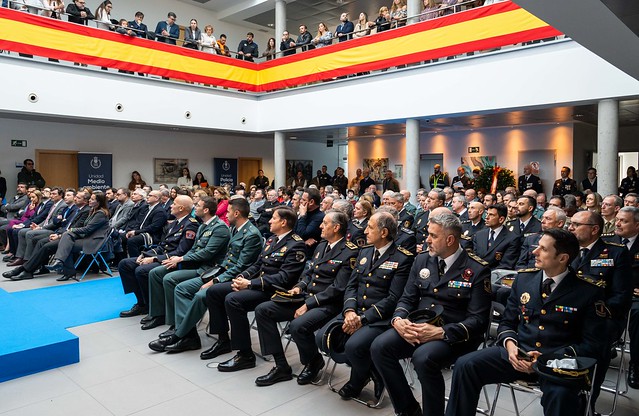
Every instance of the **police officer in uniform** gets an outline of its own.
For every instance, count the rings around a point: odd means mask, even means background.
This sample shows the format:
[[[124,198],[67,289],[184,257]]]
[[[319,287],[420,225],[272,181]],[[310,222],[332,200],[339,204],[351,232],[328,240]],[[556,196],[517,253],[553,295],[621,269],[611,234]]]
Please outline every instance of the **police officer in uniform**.
[[[345,345],[345,353],[351,366],[350,380],[337,392],[344,400],[358,397],[370,376],[373,369],[370,352],[370,347],[374,339],[388,328],[389,320],[406,283],[414,257],[412,253],[396,245],[394,241],[397,231],[397,220],[387,212],[377,212],[370,219],[366,230],[367,240],[370,245],[361,249],[345,293],[342,316],[337,319],[343,320],[342,331],[350,336]],[[317,334],[316,341],[319,346],[325,331],[329,328],[332,322],[328,322]],[[384,390],[378,383],[375,390],[378,395]]]
[[[148,346],[153,350],[159,352],[168,351],[173,353],[202,348],[196,325],[206,311],[205,297],[207,289],[216,283],[229,281],[254,263],[257,259],[262,248],[263,241],[260,232],[248,219],[250,207],[246,199],[242,198],[234,198],[229,201],[227,217],[231,228],[231,236],[224,260],[220,265],[196,277],[182,282],[177,285],[174,292],[175,318],[175,330],[165,332],[163,336],[151,342]],[[206,351],[200,355],[206,355]]]
[[[476,351],[459,358],[455,364],[450,395],[446,412],[447,416],[474,416],[482,386],[487,384],[506,383],[521,379],[529,379],[533,372],[531,364],[540,354],[555,353],[570,356],[581,356],[599,358],[605,346],[600,333],[605,330],[606,305],[603,300],[602,290],[597,286],[579,277],[568,266],[578,254],[576,238],[564,229],[550,229],[542,237],[535,252],[537,269],[522,270],[515,281],[504,313],[498,329],[498,339],[495,346]],[[577,387],[570,387],[540,378],[542,394],[541,402],[546,416],[578,414],[580,402]]]
[[[522,194],[527,190],[531,189],[538,193],[542,193],[543,191],[541,180],[538,176],[532,174],[532,167],[530,164],[526,164],[523,169],[524,174],[518,178],[518,189],[520,194]]]
[[[289,291],[289,295],[304,295],[298,299],[302,302],[279,303],[274,300],[260,304],[255,310],[262,355],[273,355],[275,366],[268,374],[257,378],[256,385],[265,386],[291,379],[291,369],[285,357],[277,322],[290,321],[289,332],[297,347],[300,355],[300,361],[305,366],[297,378],[297,384],[306,385],[315,380],[325,363],[315,344],[315,332],[339,313],[343,302],[344,292],[355,263],[359,249],[354,243],[346,241],[345,237],[348,218],[342,211],[327,211],[321,226],[323,239],[315,250],[310,262],[310,268],[296,285]]]
[[[524,237],[541,232],[541,221],[532,215],[536,206],[536,200],[530,196],[524,195],[517,198],[517,219],[506,223],[505,225],[510,231],[523,238]]]
[[[275,291],[274,285],[289,290],[297,283],[306,261],[305,244],[301,237],[293,233],[297,217],[291,208],[279,206],[274,209],[270,224],[270,231],[274,234],[266,242],[256,263],[238,275],[230,282],[215,284],[207,290],[206,301],[210,315],[210,333],[218,335],[218,341],[212,348],[217,354],[211,353],[207,358],[213,358],[218,355],[228,352],[229,348],[238,352],[234,357],[218,365],[218,372],[232,372],[255,367],[255,356],[251,348],[250,326],[246,312],[253,310],[260,304],[269,300]],[[233,336],[229,337],[229,321]]]
[[[485,223],[483,216],[485,209],[484,205],[480,202],[474,201],[468,203],[468,221],[462,221],[462,233],[460,243],[464,249],[472,249],[472,237],[479,231],[485,228]]]
[[[192,199],[184,195],[178,195],[171,207],[171,214],[176,218],[161,242],[154,248],[144,251],[136,258],[127,258],[120,261],[118,265],[118,270],[123,288],[125,293],[135,293],[137,303],[129,310],[120,312],[120,317],[130,317],[148,313],[149,297],[148,291],[149,287],[148,280],[149,272],[154,268],[160,266],[161,262],[173,256],[181,256],[187,253],[193,245],[199,225],[198,221],[190,215],[193,205]]]
[[[440,415],[444,413],[445,399],[445,385],[441,370],[454,362],[457,357],[477,349],[488,325],[491,301],[490,271],[486,266],[486,262],[463,250],[459,243],[461,232],[461,223],[453,213],[434,212],[429,221],[428,250],[417,256],[403,294],[398,303],[391,322],[393,328],[376,338],[371,347],[371,355],[388,391],[396,413],[403,415],[422,415],[421,410],[411,391],[401,366],[400,359],[410,357],[421,384],[424,415]],[[440,327],[425,323],[414,324],[407,318],[410,312],[420,309],[429,309],[441,305],[444,309],[442,316],[445,325]]]
[[[428,232],[428,219],[431,212],[435,209],[444,205],[446,194],[441,190],[431,190],[424,199],[420,199],[420,204],[422,205],[423,211],[416,216],[413,228],[415,235],[417,247],[417,252],[423,251],[423,245],[426,239]]]
[[[147,318],[143,318],[141,329],[146,330],[165,324],[174,325],[174,290],[179,283],[197,276],[218,264],[222,263],[230,237],[230,232],[226,225],[215,213],[217,209],[217,202],[212,198],[206,197],[200,199],[195,207],[196,215],[203,221],[198,230],[192,248],[183,256],[172,256],[161,262],[162,266],[153,269],[149,274],[149,314]]]
[[[506,206],[502,204],[496,204],[487,208],[486,222],[486,228],[477,232],[472,238],[472,246],[475,254],[487,262],[490,269],[507,269],[512,270],[518,258],[521,242],[519,236],[504,226],[504,224],[507,214]]]
[[[553,186],[552,195],[556,195],[563,196],[568,194],[572,194],[573,192],[577,191],[577,184],[575,180],[569,177],[571,170],[569,167],[565,166],[561,168],[561,177],[555,181]]]
[[[442,189],[445,187],[450,186],[448,174],[444,172],[441,172],[441,164],[434,164],[434,172],[429,178],[429,183],[431,190],[436,189],[434,188]]]
[[[535,258],[534,257],[533,252],[541,238],[543,232],[551,228],[564,228],[566,217],[565,212],[559,208],[550,205],[541,218],[542,232],[525,236],[523,241],[518,260],[516,264],[516,269],[524,269],[534,267]]]
[[[395,244],[399,247],[401,247],[412,253],[414,256],[417,252],[416,247],[416,241],[415,232],[412,230],[403,226],[399,220],[398,215],[398,211],[390,204],[384,205],[378,208],[376,212],[386,212],[392,215],[398,222],[398,231],[397,235],[395,239]]]

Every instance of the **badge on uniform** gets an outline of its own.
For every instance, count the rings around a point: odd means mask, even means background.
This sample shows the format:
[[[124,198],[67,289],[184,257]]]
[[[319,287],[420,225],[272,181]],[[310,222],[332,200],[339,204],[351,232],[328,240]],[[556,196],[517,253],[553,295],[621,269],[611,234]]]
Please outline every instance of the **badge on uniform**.
[[[419,273],[420,278],[424,279],[428,279],[430,276],[430,271],[426,268],[424,268],[420,270]]]
[[[579,310],[577,308],[573,307],[569,307],[565,306],[555,305],[555,311],[558,312],[571,313],[576,312]]]
[[[350,265],[351,269],[354,269],[356,265],[356,259],[357,258],[354,257],[350,258]]]
[[[499,261],[502,259],[503,254],[500,252],[496,252],[495,254],[495,258],[498,262]]]
[[[466,268],[468,269],[465,269],[462,275],[463,279],[467,281],[471,278],[473,277],[474,273],[471,268]]]
[[[600,300],[600,301],[595,302],[595,309],[597,316],[604,318],[608,316],[608,312],[609,312],[604,302],[605,301]]]
[[[386,261],[380,265],[379,268],[381,269],[390,270],[397,269],[399,264],[398,262]]]
[[[327,263],[331,265],[338,265],[342,263],[342,260],[329,260]]]
[[[591,260],[590,265],[592,267],[614,267],[614,259],[595,259]]]
[[[185,237],[187,240],[191,240],[195,239],[196,235],[196,232],[191,230],[188,230],[185,235]]]
[[[469,282],[463,281],[449,281],[448,283],[448,287],[455,288],[471,288],[472,286],[473,285]]]
[[[465,234],[465,236],[469,234],[469,230],[466,230],[463,234],[464,236]]]
[[[521,296],[520,299],[520,303],[524,304],[523,305],[527,304],[530,300],[530,295],[528,292],[524,292]]]
[[[404,223],[404,227],[407,228],[411,227],[410,226],[410,221],[408,220],[407,219]]]
[[[306,259],[306,255],[304,251],[297,251],[295,255],[295,257],[296,261],[300,262],[304,262]],[[283,253],[282,254],[283,256]]]
[[[366,259],[365,257],[361,259],[359,263],[361,264],[359,265],[365,265],[367,261],[367,257]]]
[[[212,233],[212,231],[206,231],[203,233],[203,237],[210,237]]]

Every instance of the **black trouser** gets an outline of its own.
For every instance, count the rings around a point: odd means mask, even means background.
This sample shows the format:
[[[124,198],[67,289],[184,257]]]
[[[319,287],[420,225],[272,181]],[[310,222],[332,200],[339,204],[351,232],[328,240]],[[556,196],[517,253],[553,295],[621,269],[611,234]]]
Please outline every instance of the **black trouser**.
[[[156,267],[160,266],[160,262],[154,262],[150,264],[142,265],[138,265],[135,258],[127,258],[120,261],[118,265],[118,269],[123,289],[125,294],[134,293],[137,299],[137,303],[141,306],[149,306],[149,285],[148,280],[150,271]]]
[[[634,364],[639,364],[639,302],[636,302],[636,310],[634,305],[630,312],[629,332],[630,350],[630,361]]]
[[[478,402],[482,387],[489,384],[506,383],[521,379],[530,379],[531,375],[516,371],[508,360],[507,350],[500,346],[494,346],[469,353],[459,358],[455,363],[449,400],[446,410],[446,416],[475,416]],[[545,416],[563,416],[571,414],[578,414],[583,404],[579,398],[579,389],[553,383],[540,378],[540,387],[543,393],[541,401]]]
[[[611,346],[620,339],[625,329],[626,320],[618,320],[620,319],[613,320],[611,319],[606,322],[606,334],[608,337],[607,348],[603,351],[603,355],[599,361],[598,359],[597,373],[593,382],[594,386],[591,403],[592,408],[595,408],[596,401],[600,394],[601,386],[605,380],[606,374],[612,358],[612,350]]]
[[[32,273],[39,269],[41,267],[47,264],[50,256],[56,253],[60,240],[50,241],[46,239],[39,240],[34,249],[31,258],[22,266],[27,272]]]
[[[477,340],[454,344],[450,344],[444,341],[437,340],[414,346],[403,339],[395,329],[391,328],[374,340],[371,349],[371,355],[374,363],[384,382],[396,412],[399,413],[407,410],[416,401],[404,373],[400,360],[404,358],[412,357],[412,362],[422,387],[423,415],[443,415],[445,406],[445,383],[442,373],[442,369],[451,365],[460,356],[476,350],[481,341]]]

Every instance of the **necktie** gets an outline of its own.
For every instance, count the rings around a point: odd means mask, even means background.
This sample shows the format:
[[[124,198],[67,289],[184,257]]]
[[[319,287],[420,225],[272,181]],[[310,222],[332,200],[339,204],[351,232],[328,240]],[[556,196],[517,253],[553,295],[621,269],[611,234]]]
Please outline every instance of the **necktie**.
[[[328,243],[323,254],[323,256],[326,256],[329,252],[331,249],[330,243],[329,245]]]
[[[526,225],[522,222],[520,222],[520,231],[523,233],[525,226]]]
[[[58,202],[52,206],[45,220],[43,225],[45,226],[49,224],[51,218],[54,212],[57,208],[60,202]]]
[[[141,230],[144,226],[146,221],[154,207],[150,207],[149,205],[149,210],[145,216],[141,224],[140,223],[140,228]]]
[[[582,248],[581,250],[580,248],[581,255],[581,259],[585,258],[588,254],[589,250],[588,248]]]
[[[438,272],[440,277],[442,277],[445,273],[446,264],[444,260],[442,259],[440,259],[438,263]]]
[[[380,256],[380,252],[377,250],[376,249],[374,254],[372,263],[375,264],[379,258]]]
[[[629,239],[627,238],[623,238],[622,240],[622,244],[626,245],[627,246],[629,242]]]
[[[491,230],[490,232],[490,236],[488,242],[488,247],[491,248],[493,243],[494,243],[495,234],[494,230]]]
[[[542,298],[547,298],[551,293],[551,286],[554,282],[552,278],[547,278],[543,281],[542,286]]]
[[[232,232],[232,236],[235,236],[236,235],[238,231],[236,227],[233,227]]]

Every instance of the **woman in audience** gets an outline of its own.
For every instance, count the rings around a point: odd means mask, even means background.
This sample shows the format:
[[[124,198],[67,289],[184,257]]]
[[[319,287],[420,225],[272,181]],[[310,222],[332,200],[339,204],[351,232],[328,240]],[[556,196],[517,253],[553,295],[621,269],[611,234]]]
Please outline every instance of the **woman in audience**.
[[[24,211],[19,218],[15,218],[9,221],[5,227],[5,230],[7,234],[7,243],[5,249],[5,251],[15,254],[15,249],[16,247],[12,247],[11,243],[13,239],[9,230],[12,229],[19,229],[24,227],[24,223],[33,216],[36,212],[42,200],[42,194],[38,189],[29,194],[30,203],[26,206]]]
[[[394,0],[390,10],[391,22],[393,28],[400,27],[406,25],[407,15],[407,4],[406,0]]]
[[[495,195],[496,197],[496,202],[500,204],[504,203],[503,197],[505,193],[505,191],[497,191]]]
[[[379,10],[379,14],[376,20],[375,19],[376,32],[379,33],[390,29],[390,13],[388,7],[382,6]]]
[[[177,186],[180,187],[187,187],[192,185],[192,178],[191,178],[189,169],[187,167],[183,167],[185,168],[182,168],[182,176],[177,179]]]
[[[194,179],[193,178],[192,184],[195,188],[195,186],[202,188],[209,186],[207,181],[204,177],[202,173],[203,172],[197,172]]]
[[[190,49],[199,50],[199,45],[201,42],[201,31],[198,26],[197,19],[190,19],[190,26],[184,30],[185,36],[183,46]]]
[[[358,221],[358,222],[364,229],[368,223],[368,221],[373,214],[374,210],[372,203],[365,199],[360,198],[360,200],[356,202],[354,207],[353,214],[353,218]]]
[[[586,207],[587,210],[593,212],[601,213],[601,209],[602,199],[601,195],[595,192],[590,192],[586,197],[585,203]]]
[[[325,23],[321,22],[318,26],[318,32],[316,36],[312,41],[316,48],[320,48],[326,46],[331,45],[332,41],[332,34],[329,30]]]
[[[171,200],[175,200],[175,199],[179,194],[178,192],[181,190],[180,187],[176,186],[173,186],[170,190],[170,198]]]
[[[425,21],[433,19],[439,16],[440,4],[435,0],[423,0],[423,10],[419,16],[419,21]]]
[[[271,37],[268,41],[266,50],[263,52],[261,56],[266,58],[267,61],[274,59],[276,56],[277,49],[276,44],[275,38]]]
[[[95,16],[96,26],[101,29],[110,30],[113,28],[111,21],[112,2],[109,0],[105,0],[96,8],[95,12]]]
[[[358,22],[356,23],[353,35],[353,38],[358,38],[370,35],[371,31],[371,27],[375,25],[373,22],[369,22],[367,14],[364,12],[360,12]]]
[[[215,36],[213,36],[214,28],[210,25],[206,25],[205,28],[204,33],[201,34],[200,43],[202,51],[213,54],[217,53],[216,52],[217,42]]]
[[[131,182],[129,183],[128,188],[132,191],[133,191],[137,188],[141,188],[145,186],[146,186],[146,182],[142,179],[140,173],[137,171],[133,171],[131,175]]]
[[[63,0],[43,0],[43,4],[45,9],[42,14],[43,16],[52,18],[60,20],[61,16],[64,12],[65,6]]]
[[[220,186],[215,188],[213,192],[213,196],[217,202],[218,206],[217,207],[216,215],[229,226],[229,222],[227,216],[227,211],[229,203],[229,195],[224,187]]]
[[[441,14],[444,15],[455,13],[459,7],[451,7],[458,3],[458,0],[442,0],[441,3],[440,7],[442,10]]]

